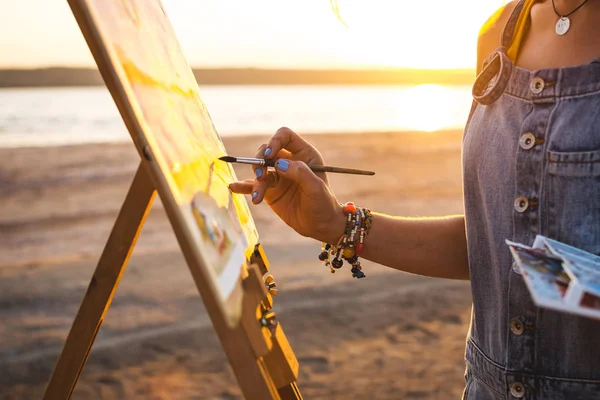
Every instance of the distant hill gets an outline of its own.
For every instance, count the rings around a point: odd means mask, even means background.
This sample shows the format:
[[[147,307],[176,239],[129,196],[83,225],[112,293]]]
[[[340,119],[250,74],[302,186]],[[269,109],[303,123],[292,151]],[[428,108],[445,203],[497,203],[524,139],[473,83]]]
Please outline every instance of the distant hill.
[[[252,68],[244,69],[235,69],[194,69],[194,73],[199,84],[204,85],[287,85],[291,84],[312,85],[391,85],[395,84],[410,85],[429,83],[444,84],[471,84],[474,79],[474,70],[468,69],[446,70],[386,69],[360,70],[319,70],[257,69]],[[105,85],[97,69],[93,68],[71,68],[55,67],[40,69],[0,69],[0,87],[46,87],[69,86],[94,86]]]

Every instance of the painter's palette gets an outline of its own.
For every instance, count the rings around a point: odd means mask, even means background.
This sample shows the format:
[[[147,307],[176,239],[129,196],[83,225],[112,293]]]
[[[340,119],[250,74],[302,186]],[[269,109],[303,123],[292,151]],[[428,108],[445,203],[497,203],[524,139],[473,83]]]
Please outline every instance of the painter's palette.
[[[538,306],[553,309],[559,311],[600,319],[600,257],[557,241],[538,235],[532,247],[508,241],[509,248],[521,272],[534,301]]]

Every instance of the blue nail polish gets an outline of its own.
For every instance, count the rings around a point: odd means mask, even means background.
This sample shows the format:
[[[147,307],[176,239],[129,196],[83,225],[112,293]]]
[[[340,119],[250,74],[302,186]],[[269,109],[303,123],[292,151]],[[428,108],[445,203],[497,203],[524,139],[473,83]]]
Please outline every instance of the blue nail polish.
[[[271,148],[267,148],[264,153],[265,156],[269,156],[271,154],[272,150]]]
[[[263,175],[263,171],[262,168],[257,168],[255,172],[257,178],[261,177]]]
[[[257,193],[256,191],[252,193],[252,198],[255,199],[258,197],[258,191]]]
[[[290,165],[290,162],[287,160],[283,159],[279,159],[278,161],[277,159],[277,169],[284,172],[287,171]]]

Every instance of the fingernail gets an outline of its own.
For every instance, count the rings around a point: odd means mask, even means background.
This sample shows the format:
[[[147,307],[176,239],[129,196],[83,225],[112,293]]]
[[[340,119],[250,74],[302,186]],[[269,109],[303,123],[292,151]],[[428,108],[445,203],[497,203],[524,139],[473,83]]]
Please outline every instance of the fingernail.
[[[256,191],[252,193],[252,198],[255,199],[258,197],[258,191],[257,193]]]
[[[265,156],[269,156],[271,154],[272,150],[270,147],[268,149],[267,147],[264,153]]]
[[[261,177],[263,175],[263,171],[262,168],[257,168],[255,172],[257,178]]]
[[[283,172],[287,171],[290,165],[290,163],[288,160],[282,159],[278,159],[276,165],[277,163],[277,169],[283,171]]]

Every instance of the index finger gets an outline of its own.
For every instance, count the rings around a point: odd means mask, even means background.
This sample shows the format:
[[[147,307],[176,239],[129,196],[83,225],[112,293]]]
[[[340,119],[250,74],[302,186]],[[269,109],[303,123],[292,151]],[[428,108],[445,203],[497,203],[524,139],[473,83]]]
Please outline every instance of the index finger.
[[[292,153],[296,153],[306,149],[310,144],[303,139],[302,137],[292,130],[286,127],[283,127],[278,130],[268,142],[265,150],[264,157],[273,159],[277,156],[281,149],[285,149]]]

